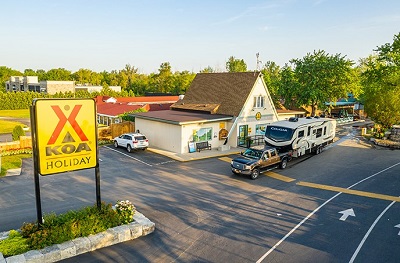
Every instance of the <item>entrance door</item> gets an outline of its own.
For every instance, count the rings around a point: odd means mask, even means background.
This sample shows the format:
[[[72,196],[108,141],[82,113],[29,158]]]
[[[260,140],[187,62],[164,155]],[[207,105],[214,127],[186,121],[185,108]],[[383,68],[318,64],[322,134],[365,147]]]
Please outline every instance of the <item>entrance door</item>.
[[[248,125],[240,125],[239,127],[239,131],[238,146],[246,146],[246,138],[248,135]]]

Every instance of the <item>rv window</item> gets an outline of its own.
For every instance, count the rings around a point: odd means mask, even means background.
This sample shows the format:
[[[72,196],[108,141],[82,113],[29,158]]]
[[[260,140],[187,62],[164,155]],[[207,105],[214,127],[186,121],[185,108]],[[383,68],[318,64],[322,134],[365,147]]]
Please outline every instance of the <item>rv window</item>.
[[[323,135],[326,135],[326,127],[324,127],[324,131]]]
[[[275,141],[290,141],[292,138],[294,131],[293,129],[284,127],[274,126],[267,126],[265,134],[266,137]]]
[[[298,138],[304,137],[304,130],[300,131],[298,133]]]
[[[316,138],[318,138],[322,136],[322,128],[320,128],[316,130]]]
[[[307,136],[310,136],[311,132],[311,127],[308,127],[308,132]]]

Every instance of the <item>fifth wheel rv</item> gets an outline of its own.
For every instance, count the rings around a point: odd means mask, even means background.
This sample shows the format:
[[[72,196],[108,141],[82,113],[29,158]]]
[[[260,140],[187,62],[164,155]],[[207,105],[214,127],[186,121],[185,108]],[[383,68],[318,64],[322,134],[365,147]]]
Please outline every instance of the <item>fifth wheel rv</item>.
[[[298,157],[308,153],[313,153],[317,154],[321,153],[323,147],[333,142],[335,136],[336,124],[336,120],[328,118],[312,117],[299,118],[295,117],[292,117],[287,120],[278,121],[267,125],[264,138],[265,144],[277,148],[279,152],[287,152],[291,153],[292,157]]]

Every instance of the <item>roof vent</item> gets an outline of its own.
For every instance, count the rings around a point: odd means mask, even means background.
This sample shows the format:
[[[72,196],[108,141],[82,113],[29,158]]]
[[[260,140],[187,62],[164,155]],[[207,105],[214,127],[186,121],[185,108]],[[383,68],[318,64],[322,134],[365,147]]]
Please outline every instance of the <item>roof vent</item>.
[[[290,117],[289,120],[289,122],[297,122],[298,121],[298,117]]]
[[[319,119],[320,117],[319,116],[315,116],[314,118]]]
[[[312,119],[312,117],[311,116],[307,116],[306,119]]]

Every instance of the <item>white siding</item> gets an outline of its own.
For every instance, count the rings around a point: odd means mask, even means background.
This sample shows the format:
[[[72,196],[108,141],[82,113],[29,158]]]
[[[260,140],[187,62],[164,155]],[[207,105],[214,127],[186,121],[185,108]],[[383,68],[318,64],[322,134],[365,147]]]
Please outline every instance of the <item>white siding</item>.
[[[238,118],[237,124],[235,128],[235,132],[232,132],[229,142],[229,145],[236,147],[237,145],[237,137],[239,134],[239,126],[244,125],[248,125],[249,131],[248,135],[252,136],[256,135],[256,125],[268,124],[274,122],[278,120],[278,116],[275,107],[272,102],[270,95],[262,78],[258,78],[251,92],[248,97],[246,102],[243,106],[242,110]],[[264,107],[260,108],[258,107],[254,107],[254,98],[260,96],[264,96]],[[257,114],[260,117],[257,121]]]
[[[178,153],[181,153],[181,126],[160,122],[143,119],[139,118],[135,118],[135,128],[145,135],[149,140],[149,147],[153,147]]]
[[[188,142],[192,141],[193,139],[193,132],[194,130],[198,130],[202,128],[212,128],[212,137],[211,141],[209,141],[213,149],[218,147],[219,146],[223,145],[223,144],[225,140],[219,140],[219,136],[220,127],[219,129],[220,122],[210,122],[208,123],[200,124],[196,123],[196,124],[183,125],[182,128],[182,149],[181,153],[188,153],[189,151],[188,146]],[[226,122],[223,122],[225,125],[226,126]]]

